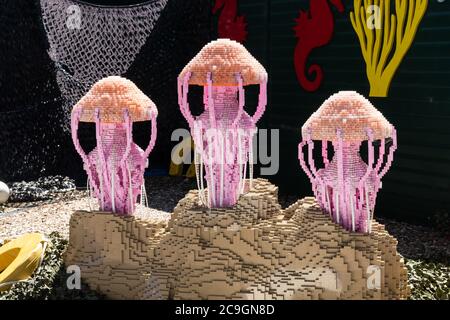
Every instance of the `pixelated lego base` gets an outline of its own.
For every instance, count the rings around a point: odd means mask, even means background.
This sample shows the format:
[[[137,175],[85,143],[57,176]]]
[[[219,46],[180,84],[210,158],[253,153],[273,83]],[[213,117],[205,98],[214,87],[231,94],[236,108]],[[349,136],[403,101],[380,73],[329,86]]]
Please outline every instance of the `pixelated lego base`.
[[[242,195],[234,208],[209,209],[198,206],[198,194],[196,190],[191,191],[180,201],[169,219],[157,216],[144,218],[125,217],[99,212],[74,212],[70,222],[70,242],[65,258],[66,265],[80,265],[82,279],[92,288],[114,299],[404,299],[408,297],[407,272],[402,258],[396,250],[397,240],[387,233],[383,225],[373,221],[372,233],[368,235],[349,232],[333,222],[326,214],[322,213],[314,198],[306,197],[283,211],[278,203],[278,189],[266,180],[257,179],[251,192]]]

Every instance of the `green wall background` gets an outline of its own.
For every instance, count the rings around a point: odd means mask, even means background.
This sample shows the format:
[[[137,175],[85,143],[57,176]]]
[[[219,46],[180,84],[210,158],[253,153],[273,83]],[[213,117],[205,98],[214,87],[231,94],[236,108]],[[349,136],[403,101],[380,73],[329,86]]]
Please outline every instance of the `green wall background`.
[[[413,222],[425,222],[436,212],[450,209],[450,40],[450,1],[429,0],[427,12],[422,21],[413,44],[395,75],[387,98],[369,98],[373,103],[397,129],[399,147],[395,154],[393,165],[383,180],[383,187],[379,192],[375,214]],[[297,82],[293,62],[293,54],[297,41],[293,29],[299,10],[308,8],[309,0],[239,0],[239,14],[245,15],[247,21],[248,38],[245,45],[253,55],[263,63],[269,73],[269,98],[267,110],[259,128],[280,128],[280,169],[278,175],[268,178],[279,185],[282,192],[300,196],[312,195],[310,183],[298,164],[297,155],[297,146],[300,141],[300,127],[328,96],[340,90],[355,90],[368,97],[369,87],[365,72],[365,64],[361,54],[358,40],[350,22],[349,13],[353,8],[353,1],[343,1],[346,8],[344,15],[335,11],[335,35],[329,45],[315,50],[311,55],[309,63],[319,63],[323,68],[325,76],[321,88],[312,94],[304,91]]]

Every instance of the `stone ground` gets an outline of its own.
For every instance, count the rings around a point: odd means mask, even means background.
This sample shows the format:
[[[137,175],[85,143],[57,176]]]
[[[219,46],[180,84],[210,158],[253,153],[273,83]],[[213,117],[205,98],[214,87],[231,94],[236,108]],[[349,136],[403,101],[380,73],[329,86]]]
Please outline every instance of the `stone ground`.
[[[45,234],[49,234],[56,231],[64,238],[68,239],[69,223],[70,217],[73,211],[80,210],[89,210],[89,200],[87,191],[83,190],[75,190],[62,193],[60,192],[50,195],[50,199],[30,202],[16,202],[8,203],[0,208],[0,244],[4,239],[12,238],[27,232],[40,232]],[[165,214],[171,213],[178,202],[191,189],[196,188],[195,181],[191,179],[160,177],[152,177],[151,179],[147,179],[146,186],[148,197],[148,206],[153,209],[153,213]],[[98,209],[95,199],[90,202],[93,210]],[[136,215],[140,216],[143,213],[138,211]]]
[[[450,299],[450,236],[427,227],[414,225],[383,218],[375,218],[380,222],[386,225],[387,230],[398,240],[398,252],[405,257],[411,274],[411,285],[420,286],[425,293],[417,294],[414,298],[437,298],[432,286],[444,285],[444,291],[437,294],[439,298]],[[72,212],[76,210],[89,210],[89,200],[86,190],[73,190],[71,191],[53,193],[48,200],[29,202],[15,202],[0,206],[0,245],[3,240],[15,237],[24,233],[34,231],[49,234],[56,231],[64,238],[68,239],[68,224]],[[196,188],[195,180],[178,177],[150,177],[146,183],[149,205],[157,213],[163,215],[171,212],[181,198],[191,189]],[[287,196],[280,196],[280,203],[284,209],[297,199]],[[428,281],[436,281],[440,283],[424,284],[423,279],[429,277]],[[425,268],[425,271],[416,269],[417,267]],[[91,204],[95,210],[95,200]]]

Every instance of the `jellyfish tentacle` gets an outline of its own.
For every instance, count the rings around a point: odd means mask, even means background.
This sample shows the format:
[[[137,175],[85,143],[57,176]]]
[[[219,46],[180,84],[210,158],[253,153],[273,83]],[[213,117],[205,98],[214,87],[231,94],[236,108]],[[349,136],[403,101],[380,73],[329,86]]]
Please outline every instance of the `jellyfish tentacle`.
[[[253,116],[252,117],[252,122],[255,124],[259,121],[265,111],[267,103],[267,79],[265,79],[260,83],[260,87],[259,100],[257,108]]]
[[[102,181],[103,188],[102,189],[103,197],[107,196],[111,198],[111,192],[110,187],[111,185],[110,180],[107,174],[108,170],[108,165],[106,161],[103,146],[101,134],[101,128],[100,109],[96,107],[95,112],[96,135],[97,143],[97,153],[100,163],[101,169],[100,170],[99,177]]]
[[[235,118],[232,124],[233,135],[236,139],[236,129],[244,111],[245,101],[245,92],[243,86],[243,79],[241,73],[237,73],[236,78],[238,85],[238,110]],[[251,141],[249,148],[249,175],[250,183],[249,185],[251,190],[253,183],[253,156],[252,149],[253,147],[251,135],[248,140]],[[241,151],[242,146],[240,133],[238,131],[237,135],[238,143],[238,157],[239,157],[238,161],[242,162],[242,149]],[[239,176],[240,181],[238,189],[244,192],[245,185],[245,181],[242,181],[242,163],[239,163],[240,178]]]
[[[249,189],[250,191],[253,187],[253,173],[254,175],[253,168],[254,163],[253,154],[253,137],[254,136],[250,135],[249,140],[249,180]]]
[[[77,135],[80,120],[81,116],[82,110],[81,108],[76,108],[78,109],[74,110],[71,116],[71,126],[72,140],[74,144],[76,150],[82,159],[87,176],[87,181],[94,181],[93,176],[92,168],[92,164],[88,156],[83,149],[78,138],[78,133]],[[98,186],[93,183],[94,192],[95,191],[99,193],[100,186]]]
[[[145,206],[147,207],[149,206],[147,193],[146,188],[146,187],[145,183],[142,184],[143,188],[145,200]]]
[[[99,188],[100,204],[100,208],[103,209],[105,205],[105,199],[104,184],[104,180],[102,175],[102,171],[99,157],[97,157],[96,170],[97,168],[97,175],[99,179]]]
[[[187,121],[188,119],[185,113],[184,102],[184,94],[185,94],[183,89],[185,89],[184,86],[184,81],[182,77],[180,75],[177,80],[178,101],[178,103],[180,107],[180,111]],[[189,125],[189,120],[188,123]]]
[[[336,217],[336,221],[339,225],[340,221],[340,207],[339,198],[339,194],[337,191],[335,194],[335,205]]]
[[[78,138],[78,133],[77,135],[80,120],[81,116],[82,110],[83,109],[79,108],[74,111],[73,112],[71,118],[71,123],[72,139],[76,150],[80,155],[83,161],[84,161],[88,166],[90,162],[89,159],[87,155],[82,148]],[[89,175],[89,170],[88,173]]]
[[[355,232],[355,209],[353,201],[353,197],[352,193],[348,193],[349,197],[351,213],[351,219],[352,231]]]
[[[151,133],[150,140],[149,144],[145,150],[142,158],[144,163],[146,161],[149,155],[153,149],[156,143],[157,135],[157,130],[156,115],[153,113],[151,117]]]
[[[331,206],[330,199],[328,193],[328,189],[327,185],[324,180],[323,182],[322,180],[322,187],[323,197],[322,197],[325,209],[328,209],[330,215],[332,214],[331,211]],[[321,144],[322,150],[322,157],[324,165],[324,167],[327,167],[330,162],[328,158],[328,141],[326,140],[322,140],[322,146]]]
[[[307,140],[302,140],[299,145],[298,148],[298,155],[300,164],[303,170],[304,170],[311,182],[312,184],[314,180],[314,178],[310,170],[306,164],[304,156],[303,151],[304,146],[307,145]]]
[[[207,81],[208,103],[208,109],[210,124],[210,129],[212,129],[212,135],[210,131],[209,137],[210,139],[209,143],[210,149],[210,168],[212,187],[213,192],[211,195],[213,200],[213,204],[215,207],[217,203],[215,188],[214,173],[216,170],[214,164],[216,164],[218,159],[217,159],[220,155],[218,148],[222,148],[219,141],[218,132],[219,129],[217,125],[213,96],[213,84],[212,73],[208,71],[207,76]],[[219,197],[222,192],[223,184],[219,184]],[[222,165],[219,165],[221,171],[223,170]],[[219,176],[223,175],[219,171]]]
[[[365,183],[365,195],[367,203],[366,206],[366,232],[369,232],[371,227],[371,223],[372,215],[370,207],[369,193],[368,190],[367,183]]]
[[[204,86],[203,89],[203,102],[205,112],[208,108],[208,98],[209,100],[207,86]]]
[[[379,150],[379,155],[378,160],[376,166],[374,170],[377,175],[378,175],[383,162],[384,157],[385,153],[385,138],[382,138]]]
[[[128,161],[126,162],[128,178],[128,183],[129,201],[129,205],[130,211],[128,212],[133,212],[135,203],[134,202],[134,198],[132,186],[132,179],[130,166],[130,162]]]
[[[315,186],[316,190],[318,190],[318,185],[322,185],[324,184],[320,176],[321,175],[318,175],[313,156],[314,143],[311,137],[311,130],[312,129],[308,128],[307,133],[308,154],[308,160],[310,167],[311,173],[313,177],[315,182]],[[322,193],[321,197],[324,204],[325,201],[325,196],[323,192]],[[317,191],[316,192],[317,195]]]
[[[151,152],[156,144],[157,134],[156,112],[152,112],[150,117],[151,125],[150,141],[141,158],[140,165],[142,168],[146,167],[146,162],[148,161],[148,157]],[[139,178],[141,178],[142,179],[141,188],[143,185],[144,189],[143,189],[145,196],[145,200],[148,207],[148,201],[145,189],[145,179],[143,176]],[[141,190],[141,201],[143,196],[142,189]]]
[[[389,149],[389,153],[387,159],[387,161],[382,171],[380,172],[379,177],[380,179],[386,174],[390,167],[392,163],[393,159],[393,154],[394,152],[397,148],[397,137],[396,130],[394,126],[392,126],[392,139],[393,143],[391,147]]]
[[[214,106],[213,95],[212,91],[213,85],[212,73],[208,71],[207,76],[207,83],[208,101],[208,105],[209,117],[212,129],[213,128],[217,128]]]
[[[183,78],[178,78],[178,100],[180,107],[180,109],[183,115],[187,121],[191,128],[194,122],[194,118],[189,109],[189,105],[187,97],[189,88],[189,80],[191,76],[192,72],[187,72],[184,76]]]
[[[116,198],[115,181],[115,169],[114,162],[112,162],[111,165],[111,180],[110,178],[111,184],[111,198],[112,212],[115,213],[116,213],[115,199]],[[114,160],[115,154],[115,150],[113,146],[113,148],[112,156]]]
[[[314,143],[312,139],[311,130],[309,127],[307,130],[307,134],[308,154],[308,161],[312,175],[315,180],[318,179],[317,172],[314,161],[313,156]]]
[[[147,206],[146,191],[145,186],[146,185],[142,184],[141,185],[140,202],[141,206]]]
[[[224,165],[224,161],[225,145],[224,136],[221,131],[217,130],[217,135],[219,150],[220,154],[219,155],[220,159],[219,160],[219,165],[220,171],[219,175],[220,179],[219,190],[219,206],[222,207],[223,205],[224,191],[225,193],[224,182],[224,172],[225,170]]]
[[[239,178],[238,191],[237,189],[238,196],[241,194],[243,181],[243,171],[242,173],[243,168],[242,149],[242,144],[241,129],[238,129],[237,132],[237,142],[238,148],[238,162]]]
[[[204,167],[203,158],[203,141],[202,126],[202,122],[196,121],[193,128],[193,139],[197,142],[194,147],[194,162],[196,169],[196,174],[197,186],[199,190],[199,196],[200,202],[204,205],[208,205],[205,198],[205,190],[203,180],[204,179],[203,172],[203,165]]]
[[[187,115],[188,123],[191,124],[193,123],[194,119],[194,118],[190,111],[189,106],[188,100],[189,80],[190,78],[192,73],[191,72],[187,72],[184,78],[184,91],[183,89],[184,96],[183,101],[184,99],[184,104],[185,114]]]
[[[123,185],[125,188],[129,183],[128,178],[129,180],[129,175],[127,174],[128,168],[127,164],[127,160],[129,157],[131,149],[132,137],[132,128],[130,120],[130,117],[128,109],[124,109],[124,121],[126,137],[126,144],[125,151],[120,161],[120,169],[122,173]],[[126,193],[124,189],[124,205],[127,206],[128,198],[132,198],[132,194],[127,189]],[[133,212],[131,207],[129,212]]]
[[[369,196],[367,184],[367,180],[369,176],[373,171],[374,157],[374,146],[373,148],[374,135],[373,130],[367,127],[366,131],[368,139],[368,160],[367,171],[361,179],[358,186],[359,190],[359,193],[361,197],[360,206],[360,210],[362,211],[364,201],[363,200],[365,197],[367,214],[366,220],[370,219],[370,212],[371,202]]]
[[[327,185],[325,184],[324,186],[325,190],[326,200],[326,204],[328,207],[328,212],[331,218],[333,216],[331,204],[331,201]]]
[[[243,182],[241,188],[241,194],[243,194],[245,190],[245,182],[247,174],[247,161],[248,160],[244,159],[243,164],[244,164],[243,169]]]
[[[212,135],[210,131],[209,136],[210,139],[211,137],[211,144],[213,144],[214,148],[214,159],[216,158],[218,154],[217,149],[217,143],[215,143],[217,140],[217,129],[218,131],[217,124],[215,114],[214,104],[213,97],[212,88],[213,90],[213,84],[212,73],[208,71],[207,76],[207,84],[208,100],[207,102],[209,118],[210,122],[210,127],[208,128],[212,129]],[[213,153],[211,151],[210,156],[211,158],[213,157]],[[211,160],[211,168],[213,163],[212,158]]]
[[[317,196],[317,191],[319,179],[317,173],[313,156],[314,143],[311,138],[311,134],[309,130],[308,131],[307,135],[308,155],[308,162],[313,179],[313,187],[315,195]]]
[[[329,164],[328,153],[328,141],[326,140],[322,140],[322,155],[323,161],[325,166]]]
[[[199,189],[199,202],[204,205],[203,200],[203,189],[202,191],[200,187],[200,183],[199,162],[199,156],[197,151],[195,149],[194,152],[194,163],[195,167],[196,175],[197,188]]]
[[[307,175],[310,180],[315,195],[318,196],[318,190],[319,186],[318,185],[322,186],[321,196],[323,203],[328,203],[329,212],[331,215],[331,203],[329,199],[328,192],[326,185],[317,172],[314,161],[312,157],[313,149],[313,142],[311,138],[310,130],[307,130],[308,134],[306,135],[306,139],[302,140],[298,147],[298,156],[300,164],[302,168]],[[309,168],[306,163],[305,158],[303,152],[303,148],[307,145],[308,147],[308,160]]]
[[[194,146],[194,162],[196,177],[197,187],[199,190],[199,202],[202,203],[202,195],[203,189],[202,191],[200,187],[199,166],[199,157],[196,146],[195,148]],[[195,137],[195,134],[194,135]]]
[[[197,150],[194,150],[194,160],[196,172],[196,176],[197,186],[199,190],[199,200],[202,205],[206,205],[206,203],[204,194],[203,181],[202,170],[203,162],[202,164],[201,154],[198,153]]]
[[[205,206],[206,204],[205,194],[204,181],[204,172],[203,174],[204,166],[202,154],[199,154],[199,160],[200,164],[199,168],[200,186],[201,193],[202,197],[202,201]]]
[[[89,212],[92,212],[92,200],[91,202],[92,195],[90,183],[90,179],[88,177],[87,181],[87,185],[86,186],[88,193],[88,200]]]
[[[233,122],[232,125],[232,129],[236,128],[238,123],[241,118],[242,114],[244,110],[245,102],[245,92],[243,86],[243,79],[241,73],[237,73],[236,76],[237,81],[238,85],[238,111],[236,117]]]
[[[177,79],[177,83],[178,101],[178,105],[180,106],[180,110],[184,117],[183,99],[184,97],[183,86],[184,80],[180,75]]]
[[[368,212],[369,215],[368,218],[366,229],[368,233],[371,233],[372,228],[372,224],[370,223],[373,219],[375,210],[375,204],[376,206],[375,200],[373,204],[372,212]]]
[[[366,182],[370,174],[373,170],[374,158],[374,149],[373,145],[374,137],[373,130],[369,128],[366,131],[368,139],[368,163],[366,172],[359,182],[359,186],[361,190],[362,187]]]
[[[208,160],[209,164],[210,171],[209,169],[211,186],[208,186],[208,195],[210,196],[210,207],[212,206],[211,205],[216,206],[215,189],[214,175],[214,171],[212,157],[213,147],[213,143],[211,134],[207,134],[209,154]]]
[[[343,160],[343,134],[342,129],[338,128],[336,131],[337,135],[337,151],[336,149],[337,155],[337,179],[338,185],[337,200],[336,206],[337,212],[336,212],[338,224],[340,219],[339,215],[341,210],[340,211],[341,204],[339,201],[340,198],[339,195],[343,195],[345,191],[344,188],[344,170],[343,165],[344,167]],[[341,199],[341,202],[346,202],[345,197],[342,197],[345,199]],[[343,223],[345,223],[345,216],[342,217]]]

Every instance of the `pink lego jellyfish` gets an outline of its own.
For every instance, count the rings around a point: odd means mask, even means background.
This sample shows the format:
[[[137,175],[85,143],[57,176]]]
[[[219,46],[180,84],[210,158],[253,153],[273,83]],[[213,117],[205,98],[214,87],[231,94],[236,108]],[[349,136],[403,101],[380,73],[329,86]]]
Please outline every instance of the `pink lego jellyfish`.
[[[253,163],[252,144],[253,137],[257,130],[256,123],[264,113],[267,100],[266,86],[268,76],[263,66],[239,43],[228,39],[219,39],[208,44],[187,64],[178,77],[178,92],[180,109],[189,124],[195,145],[195,160],[199,193],[199,199],[202,204],[211,207],[230,207],[236,204],[240,194],[252,187],[253,172],[252,167]],[[194,118],[189,109],[188,96],[189,85],[198,85],[204,87],[204,113]],[[243,85],[260,85],[259,102],[255,113],[252,117],[244,110],[245,100],[245,94]],[[246,185],[247,162],[249,170],[250,182]],[[203,177],[207,180],[208,192],[205,192]]]
[[[301,166],[310,179],[315,196],[322,209],[329,214],[334,221],[350,231],[364,233],[370,233],[377,193],[381,186],[381,180],[390,167],[393,159],[393,154],[397,147],[396,130],[371,103],[360,94],[350,91],[343,91],[333,95],[323,103],[321,107],[306,121],[302,128],[302,136],[303,140],[299,145],[299,158]],[[321,141],[321,153],[324,167],[320,169],[316,168],[313,152],[315,144],[312,140]],[[367,163],[360,157],[360,149],[364,141],[367,141],[368,157]],[[334,148],[334,158],[330,161],[328,155],[329,142]],[[306,165],[303,149],[307,146],[308,156]],[[374,141],[379,141],[379,148],[374,147]],[[388,141],[390,145],[387,153],[386,146]]]
[[[127,215],[134,213],[137,197],[141,192],[141,202],[145,195],[142,191],[144,180],[143,174],[148,165],[147,159],[155,144],[157,131],[156,125],[157,109],[153,102],[129,80],[116,76],[111,76],[98,81],[90,90],[73,108],[71,120],[73,142],[84,163],[84,167],[88,176],[88,181],[93,190],[95,197],[99,200],[100,210]],[[85,122],[94,122],[96,126],[96,133],[97,145],[88,155],[84,152],[79,142],[77,134],[78,126],[80,121]],[[132,122],[150,120],[152,124],[150,143],[144,151],[132,141]]]

